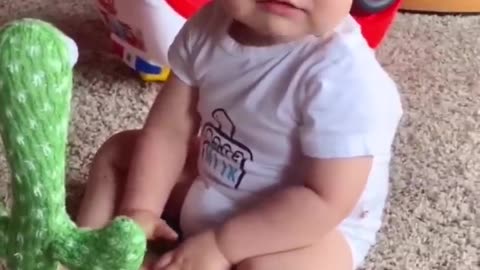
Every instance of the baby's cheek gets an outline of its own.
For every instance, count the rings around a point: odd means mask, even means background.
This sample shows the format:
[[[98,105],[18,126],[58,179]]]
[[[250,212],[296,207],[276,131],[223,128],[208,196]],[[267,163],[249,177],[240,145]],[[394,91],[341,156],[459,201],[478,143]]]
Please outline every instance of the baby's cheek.
[[[220,0],[221,3],[226,13],[235,18],[235,19],[239,19],[251,16],[255,11],[255,0]]]

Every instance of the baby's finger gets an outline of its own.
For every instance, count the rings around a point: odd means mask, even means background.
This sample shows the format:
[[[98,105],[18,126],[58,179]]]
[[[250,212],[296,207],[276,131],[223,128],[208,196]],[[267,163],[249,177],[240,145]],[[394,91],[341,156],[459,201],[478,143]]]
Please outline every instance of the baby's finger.
[[[145,254],[145,256],[144,261],[141,269],[139,270],[150,270],[154,269],[155,263],[157,262],[158,256],[157,256],[153,253],[149,251]]]
[[[155,263],[154,270],[163,270],[173,262],[174,255],[174,251],[170,251],[161,256],[159,260]]]
[[[162,269],[164,270],[183,270],[181,266],[178,264],[172,264],[168,266],[167,267],[167,268]]]
[[[178,235],[176,231],[171,228],[167,223],[163,222],[163,223],[158,224],[155,229],[153,234],[154,236],[154,238],[167,238],[165,239],[170,240],[174,241],[178,239]]]

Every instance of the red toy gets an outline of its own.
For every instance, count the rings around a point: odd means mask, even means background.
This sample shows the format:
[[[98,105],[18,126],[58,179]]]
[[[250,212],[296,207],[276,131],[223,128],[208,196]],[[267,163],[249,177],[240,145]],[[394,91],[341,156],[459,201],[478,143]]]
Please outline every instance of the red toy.
[[[185,18],[189,18],[195,14],[200,8],[211,0],[166,0],[166,1],[169,5],[175,9],[175,11],[181,15]]]
[[[368,15],[358,15],[354,16],[361,26],[363,34],[371,47],[375,49],[380,45],[392,24],[395,17],[401,5],[402,0],[397,0],[393,5],[384,11],[379,13]]]

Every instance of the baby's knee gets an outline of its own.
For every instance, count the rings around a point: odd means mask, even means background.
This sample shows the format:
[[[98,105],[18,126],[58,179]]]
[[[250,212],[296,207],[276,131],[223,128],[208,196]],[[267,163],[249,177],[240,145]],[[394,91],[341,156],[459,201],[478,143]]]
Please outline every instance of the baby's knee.
[[[127,130],[115,134],[105,141],[98,150],[95,154],[93,161],[94,164],[102,164],[102,166],[109,165],[107,166],[122,167],[127,166],[129,162],[128,162],[131,156],[138,136],[139,130]]]
[[[234,269],[237,270],[271,270],[268,268],[271,268],[271,265],[266,265],[265,261],[261,257],[257,258],[251,258],[244,261],[238,264]]]
[[[87,181],[95,186],[99,184],[103,186],[105,185],[109,186],[113,185],[116,186],[118,181],[122,181],[124,180],[122,176],[127,174],[129,169],[131,157],[138,134],[138,130],[130,130],[118,133],[109,138],[98,150],[95,154],[90,167],[89,180]]]

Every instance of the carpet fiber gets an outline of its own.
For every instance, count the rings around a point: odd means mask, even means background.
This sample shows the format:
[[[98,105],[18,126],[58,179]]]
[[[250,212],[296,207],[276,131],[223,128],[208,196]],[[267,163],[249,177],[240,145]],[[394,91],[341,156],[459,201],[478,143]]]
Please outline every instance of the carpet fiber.
[[[383,228],[379,236],[379,242],[369,258],[367,269],[480,269],[480,217],[478,212],[480,192],[480,17],[468,16],[464,17],[402,14],[398,19],[385,44],[379,52],[379,58],[398,83],[402,93],[406,112],[395,146],[395,158],[392,165],[391,194]],[[109,44],[103,26],[88,1],[58,0],[0,0],[0,23],[16,18],[27,16],[41,18],[55,23],[76,40],[81,48],[80,59],[75,75],[74,112],[70,140],[69,184],[70,206],[73,212],[83,187],[88,166],[95,151],[106,138],[114,132],[128,128],[138,127],[142,122],[155,95],[157,87],[143,84],[123,65],[104,52]],[[8,200],[7,185],[8,179],[5,161],[0,158],[0,200]]]

